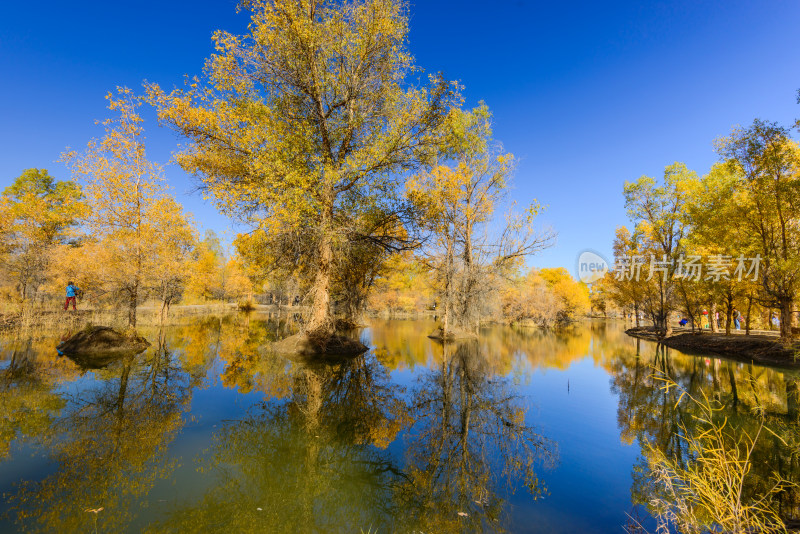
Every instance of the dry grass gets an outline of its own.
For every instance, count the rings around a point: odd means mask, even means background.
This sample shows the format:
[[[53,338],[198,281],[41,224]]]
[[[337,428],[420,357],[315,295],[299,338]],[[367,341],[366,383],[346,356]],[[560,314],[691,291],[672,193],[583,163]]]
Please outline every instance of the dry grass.
[[[762,533],[766,534],[787,532],[773,499],[781,492],[796,485],[773,472],[769,488],[756,500],[744,498],[744,491],[751,475],[751,459],[757,443],[762,434],[769,433],[779,440],[784,441],[765,426],[763,416],[753,435],[742,429],[733,429],[726,417],[721,417],[721,409],[703,393],[701,398],[696,398],[682,390],[678,403],[685,398],[698,410],[691,430],[683,423],[679,423],[679,431],[691,459],[684,465],[649,443],[646,454],[651,476],[658,490],[649,503],[657,518],[659,533],[680,532],[688,534],[698,534],[706,532],[724,532],[734,534]],[[669,378],[655,377],[663,382],[665,389],[678,388],[677,384]]]
[[[27,332],[62,330],[80,330],[88,326],[99,325],[108,326],[118,329],[126,329],[128,325],[127,309],[88,308],[79,306],[77,311],[70,310],[66,311],[57,306],[44,308],[40,305],[23,304],[13,307],[0,314],[0,329]],[[192,318],[202,315],[220,315],[233,312],[238,308],[234,305],[221,303],[212,303],[207,305],[181,306],[173,306],[163,320],[160,307],[140,306],[137,315],[137,327],[186,324]]]

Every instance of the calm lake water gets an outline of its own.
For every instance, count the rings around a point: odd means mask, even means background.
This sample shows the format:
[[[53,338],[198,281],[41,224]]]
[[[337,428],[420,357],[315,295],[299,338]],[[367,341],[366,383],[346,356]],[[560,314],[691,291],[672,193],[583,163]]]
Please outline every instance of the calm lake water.
[[[425,337],[434,330],[434,321],[374,320],[358,334],[371,352],[344,364],[314,364],[269,355],[263,347],[293,330],[292,323],[254,314],[199,319],[187,325],[143,332],[154,345],[144,353],[101,369],[83,370],[53,349],[66,332],[29,339],[2,339],[0,370],[0,531],[5,532],[424,532],[485,532],[620,533],[631,516],[653,529],[644,503],[652,490],[645,467],[646,443],[685,456],[677,424],[692,425],[692,407],[651,377],[655,368],[664,371],[690,391],[719,400],[734,427],[750,431],[758,425],[751,408],[762,405],[776,435],[759,443],[748,492],[758,493],[774,470],[800,482],[796,390],[799,377],[793,373],[710,358],[689,356],[625,336],[623,322],[589,322],[563,333],[501,327],[486,328],[478,342],[443,346]],[[798,516],[797,495],[783,495],[780,504],[786,517]]]

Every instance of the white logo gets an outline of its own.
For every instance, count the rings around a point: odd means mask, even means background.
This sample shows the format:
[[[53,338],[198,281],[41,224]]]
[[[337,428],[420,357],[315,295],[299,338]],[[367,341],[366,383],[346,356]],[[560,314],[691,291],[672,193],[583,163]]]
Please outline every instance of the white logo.
[[[577,271],[579,280],[585,283],[590,284],[603,278],[609,271],[609,266],[607,261],[602,256],[595,252],[591,251],[584,251],[578,256]]]

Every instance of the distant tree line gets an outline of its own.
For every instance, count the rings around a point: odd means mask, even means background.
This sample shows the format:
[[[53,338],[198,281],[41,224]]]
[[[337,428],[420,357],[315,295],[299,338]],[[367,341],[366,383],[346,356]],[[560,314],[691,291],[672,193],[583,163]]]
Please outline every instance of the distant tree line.
[[[680,162],[668,166],[661,180],[646,176],[625,185],[624,196],[633,228],[619,227],[614,244],[617,273],[609,273],[597,288],[599,294],[638,317],[642,315],[650,318],[663,335],[670,335],[673,323],[680,316],[686,318],[692,326],[706,324],[713,330],[724,328],[728,334],[737,319],[748,332],[756,324],[763,328],[778,327],[782,338],[789,339],[797,319],[797,301],[800,290],[800,146],[791,136],[791,129],[772,122],[756,120],[748,127],[734,129],[729,136],[717,139],[715,145],[720,159],[705,176],[699,176]],[[637,257],[646,261],[639,276],[620,276],[620,263]],[[665,268],[654,275],[650,268],[653,261]],[[718,312],[722,317],[718,326],[716,318]]]

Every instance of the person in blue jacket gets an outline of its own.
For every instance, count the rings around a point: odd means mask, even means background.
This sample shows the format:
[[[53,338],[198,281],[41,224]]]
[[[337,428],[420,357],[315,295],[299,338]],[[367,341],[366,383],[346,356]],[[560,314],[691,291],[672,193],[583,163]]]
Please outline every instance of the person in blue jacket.
[[[73,283],[71,280],[66,287],[66,301],[64,307],[65,312],[66,311],[71,301],[74,310],[76,310],[76,296],[79,290]]]

